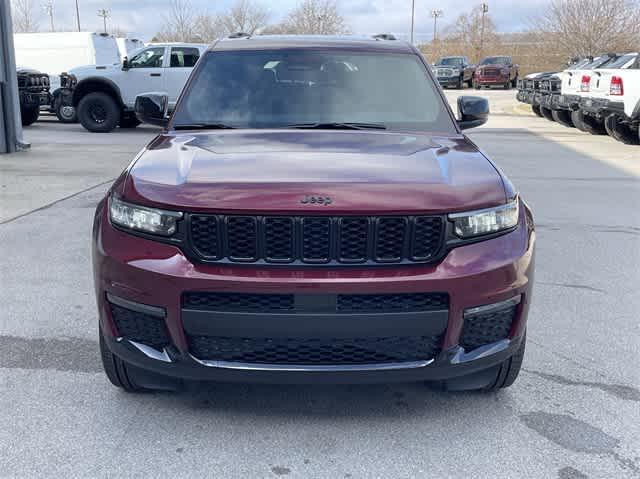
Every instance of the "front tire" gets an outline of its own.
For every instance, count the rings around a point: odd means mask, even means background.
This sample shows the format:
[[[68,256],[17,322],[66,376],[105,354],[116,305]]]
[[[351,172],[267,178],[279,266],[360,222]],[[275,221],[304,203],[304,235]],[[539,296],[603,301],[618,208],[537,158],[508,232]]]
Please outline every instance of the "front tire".
[[[572,122],[577,129],[583,132],[587,132],[587,131],[582,121],[583,116],[579,110],[576,110],[571,112],[571,118]]]
[[[39,116],[39,105],[21,106],[20,110],[21,116],[21,124],[24,126],[28,126],[36,122]]]
[[[110,382],[115,386],[122,389],[127,392],[136,393],[145,391],[145,389],[137,385],[129,376],[128,365],[122,360],[109,351],[102,333],[101,331],[99,334],[99,344],[102,362],[105,373]]]
[[[555,121],[553,116],[552,114],[552,110],[549,109],[545,107],[540,107],[540,111],[543,117],[551,121]]]
[[[83,127],[89,131],[99,133],[105,133],[110,132],[116,128],[120,119],[121,112],[116,102],[112,97],[105,93],[99,92],[94,92],[86,95],[79,101],[77,112],[78,118]]]
[[[564,126],[573,128],[574,126],[571,116],[570,112],[563,110],[553,110],[552,113],[553,119],[560,124]]]
[[[77,123],[78,119],[76,109],[71,105],[64,104],[61,98],[59,96],[55,102],[55,112],[56,116],[60,122],[65,123]]]
[[[508,359],[501,364],[496,377],[496,381],[491,385],[484,388],[483,391],[488,392],[494,392],[511,386],[516,380],[520,372],[525,353],[526,343],[526,334],[525,334],[517,351]]]
[[[542,117],[543,115],[541,111],[541,107],[538,105],[532,105],[531,107],[534,114],[539,117]]]
[[[576,117],[579,118],[582,127],[582,131],[588,132],[593,135],[602,135],[606,134],[604,123],[600,121],[595,118],[585,115],[578,109]]]

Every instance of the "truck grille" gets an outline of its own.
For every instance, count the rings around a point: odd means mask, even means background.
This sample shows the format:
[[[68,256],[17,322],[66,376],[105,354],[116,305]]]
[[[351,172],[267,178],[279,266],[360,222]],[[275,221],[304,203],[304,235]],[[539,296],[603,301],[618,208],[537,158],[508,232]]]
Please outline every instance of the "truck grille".
[[[336,217],[246,216],[204,215],[193,214],[188,216],[189,245],[195,256],[204,261],[213,262],[288,264],[297,263],[312,264],[417,263],[423,263],[435,260],[441,251],[444,239],[445,223],[441,216]]]
[[[288,338],[236,338],[205,336],[188,336],[190,351],[193,356],[204,361],[222,361],[261,364],[296,365],[336,365],[394,363],[433,359],[440,351],[441,336],[411,337],[359,338],[354,339],[334,338],[312,339]]]

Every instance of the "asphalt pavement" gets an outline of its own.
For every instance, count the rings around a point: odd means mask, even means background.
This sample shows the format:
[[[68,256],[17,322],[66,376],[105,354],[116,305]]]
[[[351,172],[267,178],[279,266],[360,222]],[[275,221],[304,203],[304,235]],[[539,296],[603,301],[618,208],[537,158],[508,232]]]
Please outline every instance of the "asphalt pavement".
[[[24,131],[33,148],[29,152],[0,157],[0,469],[0,477],[153,477],[422,478],[439,477],[584,479],[582,478],[640,478],[640,147],[622,145],[605,136],[593,136],[538,118],[516,105],[514,92],[482,91],[491,101],[494,114],[488,124],[468,134],[510,177],[534,211],[538,232],[537,275],[523,372],[513,388],[494,394],[433,392],[421,384],[337,386],[285,386],[216,384],[179,394],[126,394],[111,386],[102,372],[97,351],[97,321],[90,262],[90,233],[93,210],[110,183],[157,130],[146,127],[104,135],[87,133],[82,127],[44,120]],[[453,100],[460,92],[446,92]]]

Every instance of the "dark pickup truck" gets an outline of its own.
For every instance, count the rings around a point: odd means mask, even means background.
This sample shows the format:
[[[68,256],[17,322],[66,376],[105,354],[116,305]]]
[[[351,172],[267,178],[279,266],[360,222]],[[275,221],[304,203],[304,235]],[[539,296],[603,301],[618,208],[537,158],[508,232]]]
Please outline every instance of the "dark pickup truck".
[[[501,86],[508,89],[516,86],[519,74],[519,66],[515,64],[510,56],[494,56],[484,58],[476,68],[474,78],[473,85],[477,90],[484,86]]]
[[[450,56],[440,58],[433,66],[433,70],[440,85],[444,87],[454,87],[459,89],[463,88],[465,83],[469,86],[472,85],[474,74],[476,69],[475,65],[471,65],[467,57],[463,56]]]
[[[17,73],[21,119],[22,126],[27,126],[32,124],[39,118],[40,105],[48,105],[50,102],[50,96],[49,92],[50,88],[49,76],[36,70],[19,67]]]

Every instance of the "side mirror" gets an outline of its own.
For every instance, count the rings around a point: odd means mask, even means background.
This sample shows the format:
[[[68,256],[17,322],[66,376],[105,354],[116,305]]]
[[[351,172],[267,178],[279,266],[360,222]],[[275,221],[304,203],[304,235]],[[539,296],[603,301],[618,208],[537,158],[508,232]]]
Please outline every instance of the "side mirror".
[[[457,101],[459,121],[458,122],[459,127],[463,130],[480,126],[487,122],[490,111],[488,100],[484,98],[471,96],[460,96]]]
[[[126,70],[130,69],[128,58],[128,57],[125,56],[123,59],[122,64],[122,70],[124,71],[128,71]]]
[[[144,123],[165,127],[168,123],[168,95],[165,93],[160,93],[152,92],[138,95],[136,98],[134,110],[138,120]]]

